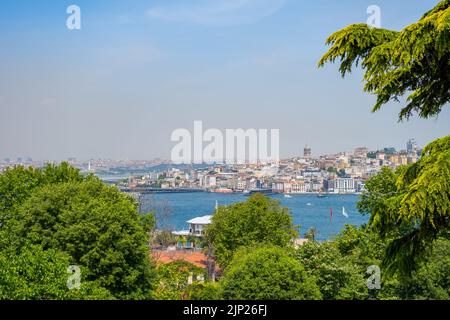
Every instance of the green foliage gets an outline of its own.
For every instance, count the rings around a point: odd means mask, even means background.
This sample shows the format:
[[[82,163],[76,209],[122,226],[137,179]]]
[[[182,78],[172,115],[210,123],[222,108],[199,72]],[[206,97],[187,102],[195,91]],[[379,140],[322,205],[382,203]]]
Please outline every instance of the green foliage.
[[[398,289],[399,283],[395,277],[386,277],[382,262],[386,249],[387,241],[382,239],[379,234],[370,229],[366,226],[357,227],[348,225],[344,228],[332,243],[339,251],[346,263],[351,267],[351,271],[356,273],[356,278],[361,277],[367,280],[369,276],[367,272],[368,267],[374,265],[380,267],[381,273],[381,290],[370,290],[366,287],[365,293],[359,296],[358,299],[399,299]],[[357,284],[362,283],[358,279]],[[362,291],[356,291],[359,295]],[[361,290],[361,286],[357,288]]]
[[[154,228],[154,219],[150,216],[139,217],[135,201],[112,187],[104,185],[100,180],[91,176],[84,177],[76,170],[63,163],[61,166],[48,166],[43,169],[26,169],[19,167],[9,170],[0,176],[0,198],[2,222],[0,229],[0,253],[20,256],[23,248],[30,244],[39,246],[46,253],[55,252],[63,254],[68,260],[65,267],[57,269],[65,274],[69,263],[83,268],[83,281],[94,284],[100,288],[99,298],[105,297],[104,291],[111,297],[126,299],[149,299],[151,295],[155,274],[149,256],[149,228]],[[29,277],[23,276],[19,273],[13,279],[27,282],[31,281]],[[65,298],[50,291],[49,298]],[[31,259],[33,255],[25,255],[23,259]],[[14,184],[13,192],[8,189]]]
[[[406,106],[402,108],[399,115],[400,119],[408,118],[416,111],[420,117],[426,118],[437,115],[441,111],[443,106],[450,101],[450,0],[443,0],[432,10],[428,12],[417,22],[408,26],[399,32],[373,28],[365,24],[357,24],[351,25],[331,35],[325,43],[332,46],[319,62],[319,66],[323,66],[327,62],[334,62],[340,60],[340,71],[343,77],[352,70],[353,65],[361,64],[364,71],[365,91],[377,95],[377,101],[372,111],[376,111],[389,101],[398,101],[403,95],[408,94]]]
[[[386,198],[397,195],[397,191],[396,182],[399,175],[395,172],[389,167],[382,167],[381,171],[376,175],[372,177],[365,182],[365,187],[366,191],[362,193],[360,200],[357,204],[358,210],[363,214],[370,214],[378,212],[382,212],[385,208],[386,204],[384,202]],[[397,170],[402,170],[401,167]]]
[[[296,255],[300,263],[310,275],[317,279],[317,284],[320,289],[323,299],[329,300],[340,299],[362,299],[367,298],[368,292],[363,272],[352,263],[347,256],[342,255],[334,243],[330,242],[321,243],[313,242],[308,242],[297,249]]]
[[[416,271],[412,271],[408,277],[404,277],[390,276],[386,269],[381,263],[384,258],[389,243],[389,239],[383,239],[380,235],[366,227],[361,227],[347,226],[330,245],[337,247],[345,262],[352,266],[352,270],[355,271],[367,279],[368,275],[366,273],[367,267],[371,265],[378,265],[381,269],[381,290],[377,290],[366,295],[362,298],[395,299],[448,299],[450,292],[449,279],[450,265],[450,242],[448,238],[440,237],[434,244],[430,244],[430,249],[428,253],[424,258],[417,266]],[[327,259],[325,263],[331,263]],[[317,282],[320,283],[320,277]]]
[[[133,202],[113,187],[109,187],[98,181],[91,182],[67,183],[46,186],[32,194],[21,206],[18,213],[18,224],[15,229],[22,239],[28,239],[35,243],[41,244],[45,249],[54,248],[69,254],[72,258],[73,263],[87,268],[87,279],[94,280],[118,297],[127,298],[135,297],[140,298],[149,297],[152,277],[149,260],[147,241],[148,237],[140,223],[140,219],[135,206]]]
[[[16,206],[21,204],[36,188],[44,185],[67,182],[80,182],[85,180],[94,179],[92,176],[84,177],[80,174],[79,170],[72,167],[68,164],[64,162],[57,166],[49,164],[42,169],[37,169],[32,167],[26,168],[20,166],[13,168],[9,168],[0,175],[0,222],[8,217],[7,213]]]
[[[158,266],[158,280],[159,284],[155,292],[155,298],[158,300],[185,300],[190,299],[192,294],[197,295],[197,299],[208,292],[204,291],[202,294],[200,285],[195,282],[198,276],[203,277],[206,281],[207,277],[207,271],[188,262],[182,261],[176,261],[166,264],[162,264]],[[191,276],[193,283],[189,285],[188,280]]]
[[[332,46],[319,62],[319,66],[340,59],[340,71],[343,77],[356,65],[360,64],[365,72],[365,91],[376,94],[378,98],[373,111],[392,100],[397,101],[407,93],[406,106],[401,109],[399,119],[410,118],[416,111],[420,117],[426,118],[440,114],[443,106],[450,102],[450,0],[442,0],[418,21],[398,32],[373,28],[363,24],[351,25],[331,35],[325,42]],[[384,169],[379,175],[367,181],[366,190],[358,207],[363,214],[371,214],[369,226],[389,241],[382,261],[389,275],[399,270],[401,277],[409,277],[423,259],[435,239],[449,228],[450,202],[450,135],[432,143],[425,148],[419,162],[395,171]]]
[[[140,222],[145,232],[146,231],[148,233],[152,232],[155,230],[156,226],[156,220],[155,216],[151,213],[146,213],[148,214],[142,214],[139,216]]]
[[[222,298],[221,293],[221,289],[219,283],[215,282],[207,282],[203,283],[195,282],[190,286],[188,288],[189,300],[221,300]]]
[[[347,173],[346,173],[345,169],[340,169],[337,173],[338,177],[343,178],[347,177]]]
[[[401,168],[395,173],[391,170],[385,169],[378,175],[369,180],[366,185],[367,190],[363,195],[358,207],[363,213],[371,213],[369,226],[386,238],[391,239],[385,253],[384,263],[389,273],[400,271],[403,276],[408,276],[417,266],[419,261],[424,257],[432,242],[443,232],[449,229],[450,223],[450,135],[430,143],[423,151],[422,157],[417,163]]]
[[[424,300],[428,299],[439,300],[450,300],[450,240],[439,237],[425,262],[421,264],[417,271],[413,272],[411,278],[400,286],[399,291],[402,298],[407,299],[417,299]]]
[[[241,300],[245,299],[252,300],[290,300],[321,299],[321,294],[314,278],[307,273],[302,266],[289,252],[286,248],[272,247],[262,247],[258,248],[243,248],[236,253],[230,265],[226,268],[223,279],[221,281],[223,299]]]
[[[186,241],[183,237],[179,237],[175,235],[170,231],[166,230],[156,230],[154,234],[153,242],[160,245],[164,248],[168,247],[169,245],[173,245],[177,243],[178,241],[182,241],[182,242]]]
[[[250,246],[259,243],[265,243],[280,246],[287,246],[298,234],[292,223],[292,218],[287,208],[281,207],[278,201],[271,199],[260,194],[255,194],[249,198],[246,202],[238,203],[232,205],[219,208],[217,213],[212,218],[212,223],[206,230],[206,242],[212,243],[218,264],[223,268],[227,265],[236,250],[243,246]]]
[[[96,283],[82,280],[79,289],[75,289],[69,290],[67,286],[68,274],[67,269],[70,264],[70,257],[67,255],[52,249],[48,250],[44,250],[39,246],[34,246],[26,245],[18,252],[6,251],[0,252],[0,300],[45,300],[64,299],[68,300],[89,299],[112,299],[113,297],[107,290],[102,288]]]
[[[305,238],[309,240],[314,242],[318,232],[316,228],[310,228],[305,234]]]

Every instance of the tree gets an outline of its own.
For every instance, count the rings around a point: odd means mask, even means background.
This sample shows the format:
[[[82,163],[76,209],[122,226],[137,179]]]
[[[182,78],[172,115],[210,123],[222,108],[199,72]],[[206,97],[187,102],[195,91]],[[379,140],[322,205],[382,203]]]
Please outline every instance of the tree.
[[[83,177],[78,170],[72,167],[67,163],[63,162],[58,166],[50,164],[41,169],[37,169],[32,167],[26,168],[22,166],[18,166],[14,168],[7,168],[0,176],[0,222],[5,224],[7,218],[12,216],[10,211],[22,203],[35,189],[44,185],[66,182],[78,182],[96,179],[92,176]]]
[[[343,77],[360,63],[364,71],[365,91],[376,94],[378,99],[372,111],[380,110],[381,106],[392,100],[397,101],[407,93],[406,104],[399,113],[399,120],[408,119],[415,113],[424,118],[438,115],[442,109],[450,100],[450,0],[443,0],[418,21],[399,32],[381,29],[372,28],[364,24],[351,25],[331,35],[325,42],[332,46],[319,62],[319,66],[340,59],[340,71]],[[434,240],[449,227],[450,201],[450,135],[428,145],[424,150],[418,163],[409,166],[396,173],[384,172],[370,184],[360,206],[363,212],[371,212],[370,227],[378,231],[384,237],[392,237],[383,260],[390,274],[399,271],[404,276],[409,276],[423,258]],[[383,184],[388,186],[388,190],[382,190]]]
[[[116,296],[123,298],[146,298],[150,297],[153,276],[149,259],[148,236],[144,229],[135,204],[129,197],[119,192],[116,188],[107,186],[98,180],[93,182],[67,183],[46,186],[38,190],[19,207],[17,221],[17,225],[14,229],[21,239],[28,239],[34,243],[42,245],[44,249],[54,248],[71,255],[73,263],[87,268],[86,273],[87,279],[96,281]]]
[[[148,228],[154,228],[154,219],[150,216],[139,216],[136,203],[131,197],[120,192],[115,187],[107,186],[93,176],[84,177],[75,169],[65,164],[60,166],[48,166],[42,169],[26,169],[19,167],[9,170],[0,176],[0,205],[2,205],[2,224],[0,228],[0,253],[9,257],[20,256],[22,249],[29,245],[39,246],[46,254],[52,250],[67,257],[70,264],[79,266],[83,271],[83,282],[94,283],[115,298],[131,299],[136,298],[140,299],[151,298],[154,278],[154,268],[150,260],[148,242]],[[31,278],[23,277],[23,281],[28,282]],[[25,255],[24,258],[31,259],[33,255]],[[66,273],[68,265],[62,270]]]
[[[198,282],[194,282],[191,286],[188,287],[188,294],[190,300],[221,300],[221,291],[220,286],[217,282],[210,281],[203,283]]]
[[[185,300],[190,299],[190,295],[195,291],[199,293],[200,288],[197,283],[197,277],[201,277],[206,280],[206,271],[203,269],[185,261],[176,261],[166,264],[162,264],[158,266],[158,286],[155,292],[155,298],[159,300]],[[191,278],[191,284],[189,278]]]
[[[418,299],[422,300],[426,299],[439,300],[450,300],[450,258],[449,254],[450,250],[450,240],[443,238],[439,238],[435,243],[429,255],[426,259],[424,263],[421,264],[417,271],[413,272],[411,278],[401,284],[398,291],[401,297],[405,299]]]
[[[399,32],[390,30],[373,28],[365,24],[353,24],[331,35],[325,43],[332,46],[319,62],[319,66],[323,66],[327,62],[334,62],[340,58],[340,71],[343,77],[352,70],[353,65],[361,64],[364,71],[365,91],[377,95],[377,102],[373,108],[374,112],[390,101],[399,101],[401,97],[408,93],[406,104],[399,113],[399,119],[407,119],[415,113],[424,118],[428,118],[437,115],[450,100],[450,0],[443,0],[434,8],[428,12],[417,22],[408,26]]]
[[[291,256],[285,248],[273,247],[263,247],[255,248],[252,247],[248,248],[242,248],[235,255],[230,265],[225,269],[224,276],[220,282],[224,299],[241,300],[245,299],[252,300],[290,300],[321,299],[320,291],[315,281],[315,278],[309,275],[295,258]]]
[[[238,203],[228,206],[221,206],[213,216],[211,225],[206,228],[206,243],[211,243],[214,249],[214,253],[220,266],[224,268],[231,259],[235,251],[242,246],[250,246],[259,243],[265,243],[280,246],[287,246],[298,234],[292,223],[292,218],[287,208],[281,207],[279,202],[271,199],[260,194],[254,194],[245,202]]]
[[[306,238],[309,240],[313,241],[314,243],[315,239],[316,235],[317,237],[318,232],[316,228],[313,227],[311,228],[306,232],[305,237]]]
[[[339,250],[333,242],[326,242],[322,243],[314,242],[308,242],[296,249],[296,256],[301,265],[305,268],[309,275],[315,277],[317,284],[320,290],[324,300],[345,299],[364,299],[368,297],[368,292],[363,272],[356,266],[352,262],[349,257],[341,254]]]
[[[345,262],[339,263],[339,267],[348,264],[352,266],[351,270],[358,273],[358,277],[362,276],[367,279],[366,271],[368,266],[373,265],[381,266],[381,290],[369,290],[369,296],[365,295],[358,297],[362,298],[395,299],[447,299],[450,295],[450,258],[449,254],[450,246],[450,241],[447,233],[440,236],[430,247],[427,254],[421,262],[417,265],[416,271],[412,271],[410,276],[406,278],[395,276],[388,277],[386,273],[386,268],[381,264],[390,241],[389,239],[384,239],[376,232],[365,226],[357,227],[351,226],[347,226],[330,245],[334,246],[338,249]],[[332,264],[333,259],[318,260],[325,265]],[[313,259],[320,259],[321,254],[310,254]],[[317,282],[319,285],[324,281],[319,273]],[[318,269],[310,269],[313,271],[318,271],[322,269],[320,266]],[[306,269],[309,270],[308,265],[305,264]]]
[[[343,178],[347,177],[347,173],[346,173],[345,169],[340,169],[337,173],[338,177]]]
[[[334,167],[328,167],[327,170],[327,172],[332,173],[337,173],[337,169]]]
[[[66,270],[70,264],[70,256],[53,249],[43,251],[42,247],[34,245],[26,245],[17,251],[13,250],[5,250],[0,253],[0,300],[42,300],[63,299],[67,300],[90,299],[114,299],[108,290],[102,288],[95,282],[87,281],[81,277],[80,288],[74,288],[70,289],[67,285],[69,274]]]
[[[430,244],[443,233],[449,230],[450,224],[450,135],[430,143],[423,151],[421,158],[417,163],[401,168],[395,172],[389,169],[385,169],[378,175],[370,179],[366,185],[366,190],[358,206],[363,213],[371,213],[369,226],[386,238],[392,238],[386,249],[386,255],[383,263],[388,267],[387,271],[391,273],[397,270],[407,277],[417,266],[419,261],[423,259],[430,248]]]

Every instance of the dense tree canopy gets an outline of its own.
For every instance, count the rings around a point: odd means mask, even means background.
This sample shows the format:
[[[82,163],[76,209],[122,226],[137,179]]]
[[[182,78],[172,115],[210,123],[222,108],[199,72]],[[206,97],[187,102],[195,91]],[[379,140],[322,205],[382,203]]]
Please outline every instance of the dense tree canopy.
[[[109,291],[99,286],[98,283],[89,281],[81,281],[79,289],[68,290],[67,283],[69,274],[67,270],[70,263],[70,256],[54,249],[44,250],[40,246],[32,245],[27,245],[17,250],[6,250],[0,251],[0,300],[40,300],[69,299],[112,299],[114,298]]]
[[[296,255],[300,263],[310,275],[315,277],[319,288],[324,299],[328,300],[335,299],[364,299],[368,297],[368,292],[363,272],[352,263],[347,256],[342,255],[333,242],[317,243],[319,242],[309,242],[298,248]]]
[[[320,291],[315,281],[315,278],[307,273],[302,266],[289,252],[286,248],[273,247],[269,247],[249,248],[241,248],[235,255],[231,263],[226,269],[221,283],[224,299],[233,299],[240,300],[244,299],[257,300],[290,300],[321,299]]]
[[[225,267],[232,257],[235,251],[242,246],[248,246],[260,243],[265,243],[280,246],[287,246],[298,234],[292,223],[292,217],[287,208],[280,206],[279,202],[259,194],[255,194],[249,198],[246,202],[237,203],[229,206],[220,207],[212,218],[212,224],[207,228],[206,235],[207,233],[206,242],[212,244],[214,249],[214,253],[220,266]]]
[[[378,99],[372,111],[378,110],[383,105],[390,101],[397,101],[406,94],[409,94],[405,105],[398,114],[400,119],[408,118],[417,112],[420,117],[426,118],[437,115],[450,100],[450,0],[443,0],[433,9],[428,12],[417,22],[408,26],[399,32],[371,27],[365,24],[357,24],[351,25],[331,35],[325,42],[332,46],[319,62],[319,66],[323,66],[327,62],[333,62],[340,59],[340,71],[344,77],[352,69],[353,65],[361,65],[365,72],[365,91],[376,94]]]
[[[450,0],[443,0],[418,21],[408,26],[399,32],[374,28],[364,24],[351,25],[331,35],[325,42],[332,46],[319,62],[319,66],[340,59],[340,71],[343,77],[352,70],[353,65],[360,64],[365,72],[364,78],[366,91],[377,95],[377,100],[373,112],[391,100],[397,101],[407,93],[406,105],[400,110],[399,119],[407,119],[415,113],[424,118],[438,115],[442,109],[450,100]],[[415,164],[400,168],[395,172],[386,168],[377,176],[368,181],[359,207],[362,212],[371,214],[369,226],[389,241],[383,261],[389,273],[399,271],[404,276],[410,276],[438,236],[449,229],[450,203],[450,135],[431,143],[423,151],[421,159]]]
[[[192,291],[200,293],[198,282],[202,280],[199,279],[207,280],[207,273],[205,269],[196,266],[186,261],[175,261],[167,264],[162,264],[158,266],[158,285],[155,291],[155,298],[159,300],[186,300],[191,298]]]
[[[428,253],[418,264],[416,270],[411,272],[410,276],[406,278],[388,275],[382,263],[387,247],[390,243],[388,239],[384,239],[376,232],[366,226],[357,227],[348,225],[333,241],[309,243],[297,249],[296,256],[309,274],[315,276],[324,299],[386,299],[390,300],[407,299],[441,299],[446,300],[450,298],[450,289],[449,282],[450,270],[449,239],[441,236],[434,243],[430,243]],[[380,266],[381,288],[370,290],[367,286],[367,280],[369,279],[368,266]]]
[[[423,258],[431,244],[439,235],[448,231],[450,227],[450,135],[430,143],[423,151],[422,156],[418,162],[405,167],[401,167],[395,172],[385,167],[380,174],[370,179],[366,184],[367,191],[363,194],[358,208],[363,212],[372,214],[368,225],[390,241],[384,261],[390,272],[398,270],[407,275],[414,269],[418,261]]]
[[[82,270],[82,282],[92,283],[110,293],[110,297],[123,298],[151,298],[154,278],[154,269],[149,257],[149,231],[154,225],[154,219],[139,215],[135,201],[115,188],[106,185],[92,176],[84,177],[75,169],[65,164],[59,166],[50,165],[42,169],[25,169],[21,167],[10,169],[0,176],[0,202],[2,223],[0,227],[0,252],[7,263],[7,257],[17,257],[18,263],[33,265],[33,261],[26,261],[34,256],[22,250],[30,245],[41,249],[44,260],[48,255],[58,263],[67,262],[65,268],[56,264],[53,272],[62,272],[63,276],[50,277],[59,283],[55,288],[62,288],[66,286],[66,280],[60,283],[64,277],[68,277],[66,268],[70,265],[78,265]],[[28,283],[34,277],[12,273],[7,277]],[[41,268],[28,268],[29,273],[36,272],[36,279],[40,278]],[[49,291],[49,298],[59,298],[64,293],[53,294]]]

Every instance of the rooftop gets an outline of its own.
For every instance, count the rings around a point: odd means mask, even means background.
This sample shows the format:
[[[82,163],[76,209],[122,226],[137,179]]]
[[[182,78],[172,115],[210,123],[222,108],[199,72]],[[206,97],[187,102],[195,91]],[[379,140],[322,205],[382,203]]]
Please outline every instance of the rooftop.
[[[197,217],[187,221],[187,223],[192,224],[204,225],[211,224],[211,215],[205,215],[207,216]]]
[[[185,261],[193,264],[198,267],[207,269],[208,265],[206,255],[200,252],[182,251],[165,251],[163,252],[153,253],[154,256],[159,263],[166,264],[176,261]],[[219,269],[216,264],[216,270],[220,270]]]

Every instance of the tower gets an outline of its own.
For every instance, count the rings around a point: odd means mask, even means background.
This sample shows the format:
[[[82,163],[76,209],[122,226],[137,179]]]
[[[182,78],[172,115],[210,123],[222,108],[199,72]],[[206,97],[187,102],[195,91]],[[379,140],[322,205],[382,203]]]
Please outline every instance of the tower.
[[[407,141],[407,153],[410,154],[416,154],[418,150],[417,143],[414,138]]]
[[[311,149],[307,144],[304,149],[303,156],[304,154],[304,158],[310,158],[311,156]]]

